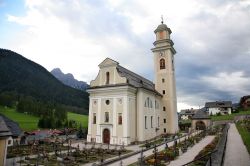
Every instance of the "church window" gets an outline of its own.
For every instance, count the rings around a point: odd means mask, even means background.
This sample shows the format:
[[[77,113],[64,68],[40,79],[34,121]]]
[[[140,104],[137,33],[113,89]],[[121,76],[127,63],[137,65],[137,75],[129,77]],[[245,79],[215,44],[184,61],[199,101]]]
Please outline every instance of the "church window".
[[[159,109],[159,104],[155,99],[155,109]]]
[[[93,113],[93,124],[96,124],[96,113]]]
[[[160,69],[165,69],[165,60],[164,59],[160,59]]]
[[[121,125],[122,125],[122,113],[119,113],[118,116],[118,124]]]
[[[108,72],[106,72],[106,84],[109,84],[110,78],[110,73]]]
[[[164,123],[166,123],[166,119],[164,119]]]
[[[159,33],[159,39],[163,39],[164,37],[164,33],[165,32],[161,31]]]
[[[174,58],[172,54],[172,69],[174,72]]]
[[[166,133],[166,128],[164,128],[164,133]]]
[[[166,82],[165,81],[164,77],[163,79],[162,77],[162,83]]]
[[[151,116],[151,128],[153,128],[153,116]]]
[[[148,96],[145,101],[144,106],[149,108],[153,108],[153,102]]]
[[[164,105],[163,110],[164,111],[166,111],[166,107]]]
[[[145,116],[145,129],[147,129],[147,116]]]
[[[165,90],[163,90],[163,94],[165,94]]]
[[[105,122],[109,122],[109,113],[107,112],[105,112]]]
[[[160,119],[158,116],[158,120],[157,124],[158,122],[158,126],[159,128],[159,123]]]
[[[108,105],[110,104],[110,100],[106,100],[105,102],[107,106]]]

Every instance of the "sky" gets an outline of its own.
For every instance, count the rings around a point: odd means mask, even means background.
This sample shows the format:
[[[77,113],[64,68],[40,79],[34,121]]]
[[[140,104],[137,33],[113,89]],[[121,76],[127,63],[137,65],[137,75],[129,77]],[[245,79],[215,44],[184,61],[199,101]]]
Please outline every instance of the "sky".
[[[250,94],[250,0],[153,0],[46,0],[0,0],[0,47],[14,51],[43,66],[49,71],[55,68],[59,68],[65,73],[71,73],[79,80],[89,82],[96,77],[99,70],[98,66],[107,56],[117,61],[123,66],[153,81],[154,75],[152,47],[155,37],[154,31],[161,21],[162,15],[165,23],[172,31],[171,37],[177,52],[175,58],[178,110],[203,107],[206,102],[211,101],[230,100],[237,103],[241,96]]]

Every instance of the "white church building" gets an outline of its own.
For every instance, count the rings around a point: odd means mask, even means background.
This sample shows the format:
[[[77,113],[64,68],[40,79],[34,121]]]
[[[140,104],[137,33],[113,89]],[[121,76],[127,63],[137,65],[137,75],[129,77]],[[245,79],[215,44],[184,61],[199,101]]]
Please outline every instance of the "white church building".
[[[117,62],[107,57],[103,62],[99,64],[99,72],[95,80],[90,82],[90,88],[87,90],[90,95],[89,100],[89,116],[87,142],[93,142],[123,145],[128,145],[134,142],[139,142],[151,139],[165,133],[174,133],[178,132],[178,125],[175,76],[174,55],[176,52],[173,46],[174,44],[170,38],[171,30],[162,22],[154,32],[156,36],[156,41],[153,43],[155,47],[151,49],[154,55],[154,69],[155,79],[154,83],[147,79],[123,67]]]

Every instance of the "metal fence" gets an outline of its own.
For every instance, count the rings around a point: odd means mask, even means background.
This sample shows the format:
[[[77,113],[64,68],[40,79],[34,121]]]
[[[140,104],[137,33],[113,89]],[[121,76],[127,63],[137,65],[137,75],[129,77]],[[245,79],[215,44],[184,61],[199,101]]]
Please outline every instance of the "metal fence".
[[[223,164],[225,151],[226,147],[227,139],[227,135],[229,127],[229,123],[228,125],[227,123],[223,129],[222,133],[215,149],[215,150],[190,162],[183,165],[183,166],[187,166],[196,165],[198,163],[200,164],[198,165],[215,166],[222,166]]]

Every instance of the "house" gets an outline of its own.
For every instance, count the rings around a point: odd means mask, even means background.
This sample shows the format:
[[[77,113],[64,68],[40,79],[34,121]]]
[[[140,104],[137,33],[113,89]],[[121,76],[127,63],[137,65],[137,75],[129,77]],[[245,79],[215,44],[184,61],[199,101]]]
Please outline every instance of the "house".
[[[154,55],[152,62],[154,66],[155,83],[121,66],[117,61],[107,58],[101,63],[99,65],[99,72],[95,80],[90,82],[90,88],[86,91],[90,94],[89,101],[89,111],[88,130],[87,141],[90,142],[104,143],[111,144],[128,145],[135,142],[140,142],[148,140],[165,133],[174,133],[178,132],[178,122],[177,109],[176,94],[175,75],[174,56],[176,52],[173,47],[173,43],[170,38],[171,30],[163,22],[155,29],[156,41],[153,43],[155,47],[151,49]]]
[[[181,110],[181,112],[179,114],[180,119],[182,120],[186,120],[191,119],[191,117],[200,109],[194,109],[193,108],[189,109]]]
[[[191,119],[192,119],[191,126],[193,130],[204,130],[211,126],[212,124],[211,119],[207,113],[207,112],[202,111],[204,110],[198,110],[195,114]]]
[[[205,103],[205,107],[207,112],[208,112],[209,115],[213,115],[220,114],[222,115],[231,114],[232,110],[232,102],[230,101],[217,101],[213,102],[209,102]]]
[[[11,131],[10,130],[7,126],[3,118],[0,115],[0,165],[3,166],[5,165],[6,159],[7,150],[8,142],[12,135]]]
[[[20,142],[20,135],[22,134],[22,130],[20,128],[18,123],[1,114],[0,115],[0,116],[4,121],[8,128],[12,134],[12,136],[8,138],[8,142],[7,146],[13,146],[15,144],[19,144]]]
[[[241,97],[240,102],[240,106],[244,109],[250,109],[250,95],[246,96]]]

